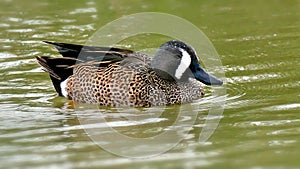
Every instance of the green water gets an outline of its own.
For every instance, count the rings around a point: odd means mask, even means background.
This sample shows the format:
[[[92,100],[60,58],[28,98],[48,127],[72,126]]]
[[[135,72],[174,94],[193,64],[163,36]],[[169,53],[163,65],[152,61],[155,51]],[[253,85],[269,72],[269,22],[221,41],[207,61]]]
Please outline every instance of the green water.
[[[86,0],[82,1],[18,0],[2,0],[0,4],[0,104],[0,168],[190,168],[263,168],[300,168],[300,142],[300,72],[300,0],[239,1],[235,0],[225,1],[210,0],[200,1],[106,1]],[[186,19],[201,29],[210,39],[220,55],[226,74],[226,82],[227,96],[225,109],[218,127],[212,136],[204,143],[199,144],[198,140],[201,129],[200,124],[207,113],[207,107],[200,108],[195,124],[188,130],[189,134],[182,142],[168,152],[153,158],[136,159],[124,158],[112,154],[93,143],[82,128],[74,109],[68,107],[69,101],[57,97],[47,75],[40,69],[33,56],[40,55],[57,55],[56,51],[40,41],[45,40],[83,44],[95,31],[107,23],[124,15],[145,11],[170,13]],[[123,108],[121,115],[108,109],[103,109],[104,113],[111,122],[124,122],[122,126],[115,126],[121,133],[133,137],[147,137],[158,134],[171,126],[177,111],[163,112],[159,118],[145,124],[129,125],[124,117],[136,115]],[[154,144],[150,146],[144,145],[145,152],[152,149],[157,149],[159,145]],[[157,40],[149,38],[144,44],[156,44]],[[140,119],[147,116],[144,111],[135,119]],[[206,88],[207,92],[210,93],[210,88]],[[169,108],[177,110],[176,106]]]

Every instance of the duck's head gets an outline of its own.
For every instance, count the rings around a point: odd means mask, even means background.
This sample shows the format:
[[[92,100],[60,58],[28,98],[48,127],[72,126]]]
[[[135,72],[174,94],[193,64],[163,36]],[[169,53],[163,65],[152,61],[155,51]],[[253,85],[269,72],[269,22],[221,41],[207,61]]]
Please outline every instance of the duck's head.
[[[160,46],[151,63],[151,66],[158,75],[163,79],[171,81],[177,80],[180,81],[185,81],[189,78],[194,78],[199,81],[207,85],[222,85],[223,83],[222,81],[204,71],[204,70],[200,65],[195,50],[190,46],[180,41],[173,40],[167,42]]]

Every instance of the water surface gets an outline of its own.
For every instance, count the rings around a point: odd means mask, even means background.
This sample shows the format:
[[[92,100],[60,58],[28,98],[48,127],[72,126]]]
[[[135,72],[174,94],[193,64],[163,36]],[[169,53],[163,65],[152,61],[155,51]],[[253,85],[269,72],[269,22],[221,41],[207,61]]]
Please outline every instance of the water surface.
[[[178,1],[97,1],[93,0],[73,1],[25,0],[27,1],[5,0],[0,2],[0,101],[1,110],[0,119],[0,162],[2,168],[151,168],[299,168],[300,144],[300,113],[299,73],[300,61],[300,4],[300,0],[279,1],[275,0],[265,1],[196,1],[192,2]],[[45,40],[83,44],[94,32],[106,23],[127,14],[146,11],[165,12],[187,19],[201,29],[211,40],[218,51],[226,73],[227,100],[224,113],[217,129],[209,140],[201,144],[197,142],[209,107],[204,103],[210,98],[211,88],[205,87],[208,97],[197,102],[204,102],[197,112],[196,121],[192,128],[177,127],[189,135],[177,146],[163,155],[138,160],[119,157],[107,152],[92,142],[81,126],[74,109],[70,108],[69,101],[56,96],[49,78],[36,63],[34,55],[57,55],[55,50],[40,41]],[[168,111],[159,115],[142,113],[138,114],[134,111],[124,110],[116,112],[104,108],[104,114],[123,135],[138,137],[148,137],[161,133],[167,129],[172,130],[171,126],[177,111]],[[160,46],[155,39],[147,39],[144,45]],[[126,47],[139,48],[141,44],[120,44]],[[146,150],[157,149],[160,145],[155,144],[144,148]],[[192,113],[184,117],[192,117]]]

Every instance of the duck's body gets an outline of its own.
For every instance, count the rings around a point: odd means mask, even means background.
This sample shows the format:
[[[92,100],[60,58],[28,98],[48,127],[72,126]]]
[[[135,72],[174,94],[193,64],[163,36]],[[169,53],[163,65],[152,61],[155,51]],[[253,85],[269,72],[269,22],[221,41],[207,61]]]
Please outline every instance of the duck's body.
[[[193,57],[187,55],[195,51],[182,51],[183,49],[193,50],[188,46],[178,46],[179,41],[170,41],[161,47],[157,55],[153,58],[147,55],[128,50],[115,48],[97,47],[90,47],[77,45],[58,43],[46,42],[55,45],[64,58],[56,58],[44,56],[37,57],[39,64],[49,73],[56,90],[58,94],[78,102],[91,103],[99,104],[105,106],[131,106],[136,107],[155,106],[172,104],[185,103],[204,96],[202,85],[192,69],[199,68],[192,65]],[[176,57],[176,59],[170,59],[165,63],[156,59],[162,57],[171,58]],[[171,43],[175,43],[180,50],[174,53]],[[203,82],[208,84],[221,83],[221,81],[213,81],[213,83],[203,80]],[[177,56],[180,52],[187,56]],[[205,78],[214,78],[212,75]]]

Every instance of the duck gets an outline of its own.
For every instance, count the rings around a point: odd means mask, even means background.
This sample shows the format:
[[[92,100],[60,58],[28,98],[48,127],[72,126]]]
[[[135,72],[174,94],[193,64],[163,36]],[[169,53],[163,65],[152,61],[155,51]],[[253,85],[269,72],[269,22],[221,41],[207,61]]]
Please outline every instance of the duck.
[[[191,102],[196,99],[202,98],[205,95],[203,85],[222,85],[223,81],[208,73],[201,67],[196,53],[193,47],[179,40],[172,40],[166,42],[159,47],[153,56],[131,50],[112,47],[89,46],[73,44],[44,41],[46,43],[54,46],[63,57],[43,56],[36,56],[37,61],[44,71],[48,73],[55,89],[58,95],[66,98],[75,102],[93,104],[97,104],[101,106],[120,107],[128,106],[131,107],[145,107],[181,104]]]

